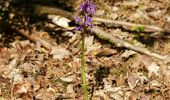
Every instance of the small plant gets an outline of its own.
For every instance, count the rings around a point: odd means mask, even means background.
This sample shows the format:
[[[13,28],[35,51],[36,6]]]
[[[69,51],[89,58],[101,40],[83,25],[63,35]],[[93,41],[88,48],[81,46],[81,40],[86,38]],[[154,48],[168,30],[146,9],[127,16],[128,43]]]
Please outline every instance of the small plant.
[[[81,4],[80,7],[81,15],[83,16],[77,17],[75,18],[76,24],[80,24],[75,28],[75,30],[83,32],[82,33],[82,39],[81,54],[81,65],[82,81],[83,81],[81,85],[83,89],[84,93],[84,98],[85,100],[89,100],[88,95],[88,90],[85,74],[85,66],[84,51],[84,47],[85,39],[84,41],[85,36],[85,32],[86,33],[88,32],[87,28],[90,28],[90,31],[93,27],[92,20],[92,16],[94,15],[96,8],[96,0],[94,0],[94,2],[92,3],[88,0],[87,0]]]

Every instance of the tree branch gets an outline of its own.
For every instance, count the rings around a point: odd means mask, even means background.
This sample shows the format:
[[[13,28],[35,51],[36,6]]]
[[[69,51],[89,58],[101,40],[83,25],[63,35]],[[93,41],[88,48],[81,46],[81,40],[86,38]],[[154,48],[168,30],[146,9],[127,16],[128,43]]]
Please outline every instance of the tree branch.
[[[113,34],[107,33],[101,29],[97,28],[99,27],[94,27],[92,31],[92,32],[100,38],[106,40],[107,40],[111,43],[115,44],[119,47],[123,47],[136,51],[147,55],[153,57],[158,58],[158,59],[170,62],[170,57],[166,56],[163,56],[159,54],[151,52],[145,48],[137,46],[134,45],[128,42],[117,37],[112,35]]]
[[[132,30],[133,27],[142,27],[145,29],[142,31],[147,32],[159,32],[162,33],[160,32],[166,33],[170,33],[170,29],[161,28],[156,26],[150,25],[136,24],[128,22],[122,21],[111,20],[100,18],[93,18],[94,21],[106,23],[117,25],[119,25],[128,30]]]

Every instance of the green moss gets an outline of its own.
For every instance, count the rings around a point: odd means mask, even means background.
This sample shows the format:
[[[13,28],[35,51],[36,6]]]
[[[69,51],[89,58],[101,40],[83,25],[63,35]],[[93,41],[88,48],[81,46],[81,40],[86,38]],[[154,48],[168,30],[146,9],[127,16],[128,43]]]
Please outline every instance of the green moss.
[[[99,35],[97,36],[101,39],[106,40],[108,39],[104,37],[105,36]]]
[[[145,29],[145,27],[141,25],[139,26],[133,26],[131,29],[131,31],[143,32]]]
[[[114,44],[114,42],[110,39],[107,38],[102,35],[97,34],[97,35],[100,39],[109,41],[110,43]],[[106,32],[106,34],[107,34],[107,33]]]

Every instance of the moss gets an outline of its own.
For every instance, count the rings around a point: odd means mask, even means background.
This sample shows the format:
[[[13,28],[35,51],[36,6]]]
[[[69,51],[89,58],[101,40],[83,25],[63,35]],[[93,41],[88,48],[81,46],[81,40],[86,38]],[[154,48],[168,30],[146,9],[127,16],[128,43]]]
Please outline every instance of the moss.
[[[100,39],[110,41],[108,42],[114,44],[114,42],[110,39],[107,38],[102,35],[97,34],[97,35]]]
[[[133,26],[131,29],[131,31],[143,32],[145,29],[145,27],[141,25],[139,26]]]

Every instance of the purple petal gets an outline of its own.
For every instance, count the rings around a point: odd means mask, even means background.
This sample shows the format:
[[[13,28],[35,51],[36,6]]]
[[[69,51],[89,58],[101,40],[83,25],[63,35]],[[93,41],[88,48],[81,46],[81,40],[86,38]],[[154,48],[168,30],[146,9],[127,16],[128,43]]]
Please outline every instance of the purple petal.
[[[91,22],[92,22],[92,18],[88,15],[87,14],[85,15],[86,21]]]
[[[82,19],[80,17],[76,17],[75,20],[76,23],[81,22],[82,22]]]
[[[83,2],[80,6],[80,11],[83,11],[86,4],[86,2]]]
[[[87,11],[91,13],[93,15],[96,9],[96,6],[93,4],[91,4],[91,5],[87,7]]]
[[[75,29],[76,31],[83,30],[84,26],[85,25],[79,25],[81,26],[77,26]]]
[[[87,25],[91,24],[92,20],[93,19],[86,14],[85,17],[86,21],[85,19],[85,25]]]

